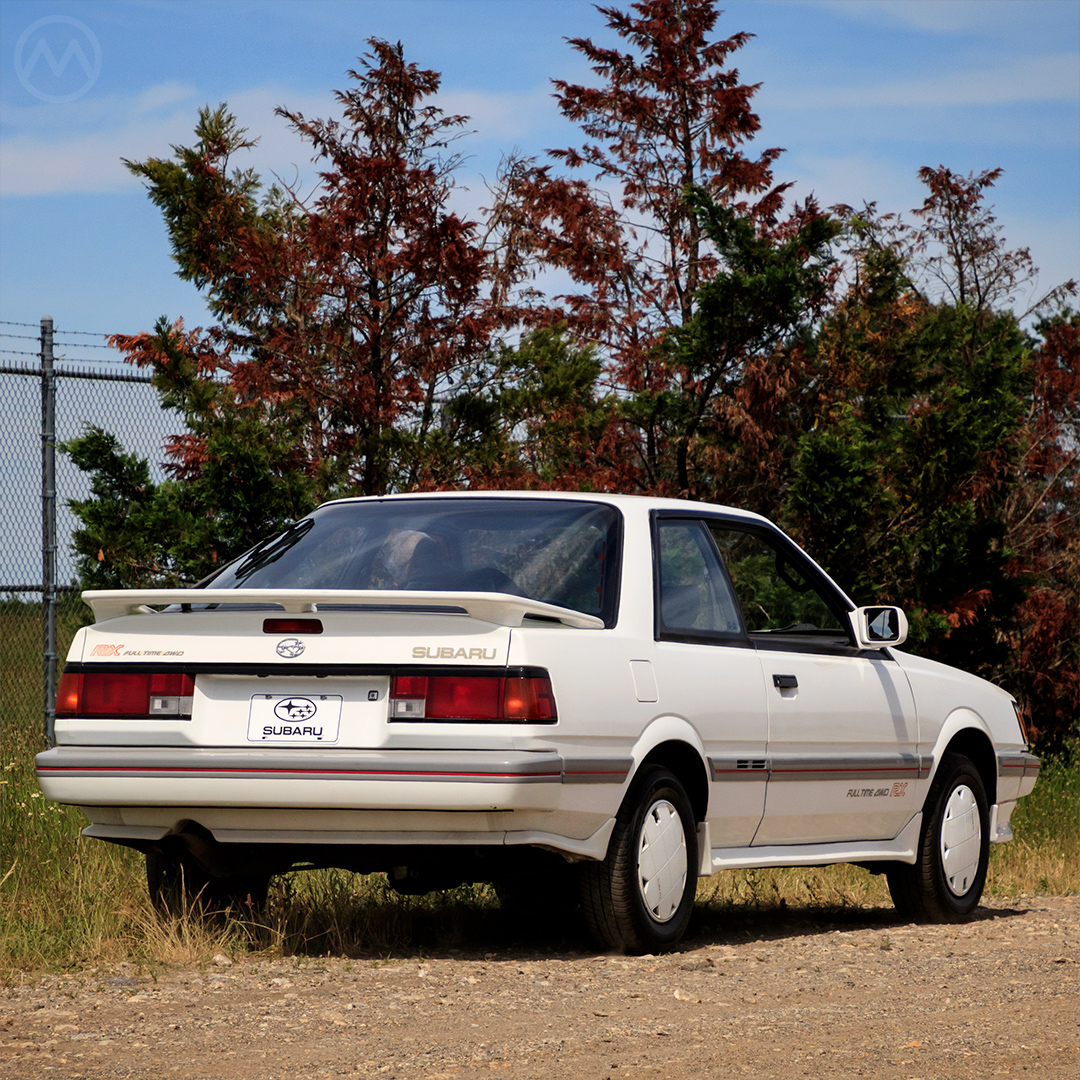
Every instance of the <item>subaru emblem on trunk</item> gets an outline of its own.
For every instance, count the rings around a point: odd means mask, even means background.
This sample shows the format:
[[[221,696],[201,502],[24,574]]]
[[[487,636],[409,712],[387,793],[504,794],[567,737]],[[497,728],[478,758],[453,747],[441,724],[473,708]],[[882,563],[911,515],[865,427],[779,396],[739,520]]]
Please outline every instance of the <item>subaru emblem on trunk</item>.
[[[289,638],[283,640],[277,644],[276,649],[277,654],[284,658],[295,658],[301,655],[305,650],[305,645],[299,638]]]

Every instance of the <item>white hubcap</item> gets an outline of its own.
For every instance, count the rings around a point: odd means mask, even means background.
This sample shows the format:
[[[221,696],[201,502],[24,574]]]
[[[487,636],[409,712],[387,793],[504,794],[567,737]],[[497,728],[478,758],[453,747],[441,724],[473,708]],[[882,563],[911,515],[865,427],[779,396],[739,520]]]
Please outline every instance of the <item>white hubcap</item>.
[[[640,891],[646,907],[656,922],[667,922],[673,917],[681,902],[688,872],[686,843],[681,816],[669,801],[661,799],[651,805],[645,817],[641,830],[638,857],[638,878]]]
[[[947,802],[942,822],[940,841],[940,856],[946,884],[954,895],[963,896],[968,893],[974,883],[979,866],[981,853],[981,821],[974,793],[967,785],[961,784],[952,791]]]

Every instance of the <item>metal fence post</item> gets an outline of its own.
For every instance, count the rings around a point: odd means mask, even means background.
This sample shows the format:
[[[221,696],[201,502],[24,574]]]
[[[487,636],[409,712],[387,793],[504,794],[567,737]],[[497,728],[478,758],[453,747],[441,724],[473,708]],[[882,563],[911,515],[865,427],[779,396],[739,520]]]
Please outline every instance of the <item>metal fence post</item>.
[[[42,512],[43,602],[43,676],[44,735],[49,746],[54,743],[57,657],[56,642],[56,610],[57,602],[56,579],[57,552],[56,527],[55,412],[56,382],[53,366],[53,319],[45,315],[41,320],[42,441]]]

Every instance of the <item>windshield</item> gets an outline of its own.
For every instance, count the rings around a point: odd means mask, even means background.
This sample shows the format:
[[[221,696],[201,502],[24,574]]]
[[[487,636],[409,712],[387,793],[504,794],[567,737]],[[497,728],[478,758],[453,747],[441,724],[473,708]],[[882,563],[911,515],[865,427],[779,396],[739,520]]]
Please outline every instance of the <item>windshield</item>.
[[[498,592],[524,596],[604,618],[605,625],[613,625],[616,599],[616,575],[621,517],[613,507],[589,502],[533,499],[459,498],[330,504],[264,541],[202,585],[213,588],[260,588]]]

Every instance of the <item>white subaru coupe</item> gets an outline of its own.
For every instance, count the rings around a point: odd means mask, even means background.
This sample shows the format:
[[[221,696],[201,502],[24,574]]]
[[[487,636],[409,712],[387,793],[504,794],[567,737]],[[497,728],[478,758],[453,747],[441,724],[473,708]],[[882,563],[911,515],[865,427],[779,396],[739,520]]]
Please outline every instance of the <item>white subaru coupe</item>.
[[[982,679],[900,651],[908,625],[898,607],[857,607],[815,562],[768,520],[740,509],[681,501],[578,493],[462,493],[340,500],[324,505],[191,589],[86,592],[98,622],[77,633],[59,686],[54,745],[36,759],[46,796],[81,808],[90,822],[84,833],[145,852],[150,892],[167,908],[187,894],[218,905],[260,902],[272,874],[325,865],[385,874],[394,888],[414,892],[478,880],[553,907],[579,903],[591,933],[607,948],[637,952],[671,948],[682,938],[693,908],[697,878],[733,868],[859,864],[886,875],[895,906],[914,920],[957,921],[972,914],[983,890],[990,844],[1011,839],[1010,814],[1039,774],[1012,697]]]

